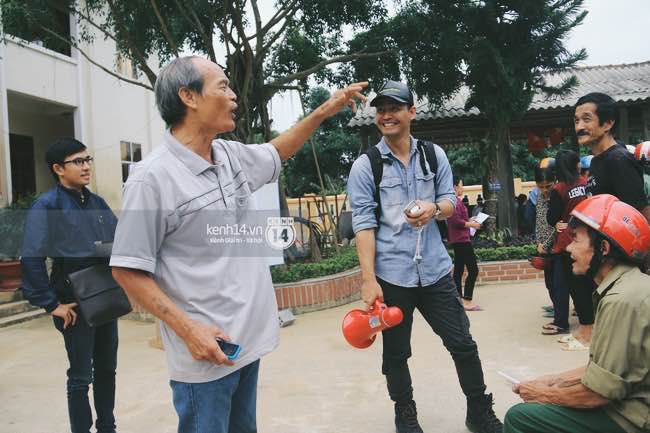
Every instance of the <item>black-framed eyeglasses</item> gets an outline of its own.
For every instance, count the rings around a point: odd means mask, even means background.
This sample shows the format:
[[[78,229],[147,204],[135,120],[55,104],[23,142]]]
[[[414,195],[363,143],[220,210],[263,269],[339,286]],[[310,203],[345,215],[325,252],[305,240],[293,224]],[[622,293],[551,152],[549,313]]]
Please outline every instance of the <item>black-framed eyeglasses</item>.
[[[63,160],[62,165],[64,165],[70,163],[74,163],[75,166],[82,167],[86,162],[88,165],[92,165],[94,158],[90,156],[89,156],[85,158],[76,158],[72,160],[64,161]]]

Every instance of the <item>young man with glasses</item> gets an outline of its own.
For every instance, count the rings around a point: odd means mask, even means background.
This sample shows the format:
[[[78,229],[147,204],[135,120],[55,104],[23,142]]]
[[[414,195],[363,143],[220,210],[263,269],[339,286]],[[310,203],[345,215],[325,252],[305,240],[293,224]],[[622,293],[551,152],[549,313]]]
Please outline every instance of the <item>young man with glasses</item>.
[[[469,331],[469,322],[450,272],[452,265],[434,218],[449,218],[454,212],[456,197],[453,187],[451,167],[443,150],[438,146],[421,142],[411,136],[409,127],[416,116],[413,95],[404,83],[388,81],[371,103],[376,109],[375,123],[383,137],[377,145],[354,163],[348,181],[348,188],[362,276],[362,298],[369,309],[378,298],[388,305],[400,307],[405,317],[401,324],[383,332],[383,373],[386,377],[389,396],[395,403],[395,424],[398,433],[423,433],[417,418],[411,378],[407,362],[411,355],[411,335],[413,312],[417,308],[435,333],[439,335],[454,361],[462,390],[467,399],[466,425],[474,433],[501,433],[502,425],[494,413],[492,395],[487,395],[477,346]],[[404,208],[414,200],[419,210],[406,214]],[[376,174],[381,167],[381,175]]]
[[[98,433],[114,433],[116,427],[113,413],[115,398],[115,375],[117,359],[118,335],[117,320],[94,328],[89,326],[76,308],[75,298],[66,277],[71,273],[108,260],[96,257],[95,250],[97,243],[113,241],[117,219],[104,200],[86,188],[90,182],[93,158],[89,155],[84,144],[72,138],[62,138],[49,145],[46,154],[46,161],[57,183],[55,187],[40,196],[27,214],[21,259],[23,270],[23,292],[26,299],[33,305],[43,308],[52,315],[55,327],[63,336],[69,361],[67,385],[68,409],[72,433],[89,433],[93,423],[88,396],[89,384],[93,385],[94,406],[97,416],[95,426]],[[53,259],[52,272],[48,278],[45,261],[48,257]]]

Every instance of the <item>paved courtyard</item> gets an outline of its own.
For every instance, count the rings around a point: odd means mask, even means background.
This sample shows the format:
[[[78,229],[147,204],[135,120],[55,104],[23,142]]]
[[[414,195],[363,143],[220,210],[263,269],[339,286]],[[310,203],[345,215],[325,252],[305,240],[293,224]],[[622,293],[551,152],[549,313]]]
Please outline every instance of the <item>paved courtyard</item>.
[[[280,348],[262,360],[258,402],[258,430],[262,433],[394,433],[392,405],[387,396],[384,379],[380,372],[381,342],[365,350],[352,349],[344,340],[340,331],[342,316],[357,303],[324,311],[300,315],[293,326],[282,329]],[[478,286],[474,298],[486,311],[470,313],[473,336],[478,343],[489,391],[495,394],[497,415],[503,417],[507,409],[520,400],[496,371],[502,370],[521,378],[569,369],[587,362],[587,352],[563,352],[555,337],[541,335],[540,326],[550,319],[542,319],[540,306],[548,303],[548,296],[541,282]],[[62,339],[48,317],[0,330],[0,433],[61,433],[69,431],[65,393],[65,372],[67,363]],[[172,406],[164,353],[146,344],[154,332],[153,324],[121,320],[116,415],[119,433],[171,433],[176,431],[176,416]],[[410,362],[421,423],[425,432],[459,433],[467,431],[464,426],[465,405],[450,356],[421,317],[416,316],[413,332],[413,357]]]

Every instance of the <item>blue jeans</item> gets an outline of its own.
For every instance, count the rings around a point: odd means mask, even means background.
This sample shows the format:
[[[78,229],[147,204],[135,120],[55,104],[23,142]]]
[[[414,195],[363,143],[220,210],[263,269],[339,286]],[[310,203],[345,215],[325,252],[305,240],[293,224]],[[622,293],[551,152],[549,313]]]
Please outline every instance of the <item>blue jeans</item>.
[[[89,385],[92,383],[95,410],[97,415],[96,428],[98,433],[114,433],[116,428],[114,415],[115,391],[115,375],[117,362],[118,332],[117,320],[97,327],[90,327],[79,313],[76,324],[63,330],[63,318],[53,317],[55,327],[62,333],[64,340],[69,362],[69,368],[67,372],[67,395],[69,416],[72,433],[89,433],[92,426],[92,414],[88,397]]]
[[[173,402],[179,418],[178,433],[256,433],[256,411],[257,383],[259,367],[259,360],[250,364],[222,378],[210,382],[200,383],[190,383],[170,381],[173,394]]]

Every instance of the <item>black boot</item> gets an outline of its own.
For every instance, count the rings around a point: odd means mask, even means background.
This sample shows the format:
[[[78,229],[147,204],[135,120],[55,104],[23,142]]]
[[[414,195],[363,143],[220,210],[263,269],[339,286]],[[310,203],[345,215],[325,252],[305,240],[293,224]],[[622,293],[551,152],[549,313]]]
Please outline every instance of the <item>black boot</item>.
[[[496,415],[492,407],[493,405],[493,398],[491,393],[490,394],[468,400],[468,404],[466,421],[466,425],[469,430],[474,433],[502,433],[503,429],[503,425]]]
[[[406,403],[395,403],[395,417],[396,433],[424,433],[418,422],[417,417],[417,412],[415,402],[412,400]]]

